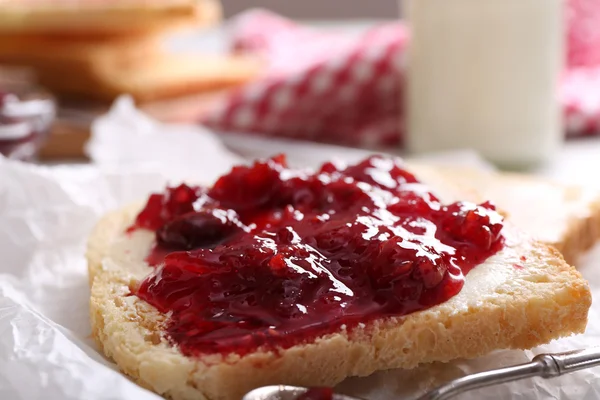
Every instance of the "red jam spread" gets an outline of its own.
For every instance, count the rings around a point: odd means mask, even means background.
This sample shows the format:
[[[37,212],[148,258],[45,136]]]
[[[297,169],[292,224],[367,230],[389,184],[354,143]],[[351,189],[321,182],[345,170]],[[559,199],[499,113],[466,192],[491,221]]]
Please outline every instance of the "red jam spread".
[[[238,166],[217,181],[212,188],[179,186],[151,196],[131,229],[149,229],[156,232],[156,246],[149,259],[158,262],[154,272],[141,282],[135,294],[169,316],[166,335],[187,355],[214,353],[249,353],[260,347],[271,349],[287,348],[345,328],[350,331],[359,324],[381,318],[401,316],[442,303],[458,293],[464,285],[464,274],[502,248],[502,218],[488,202],[480,205],[463,202],[444,205],[410,173],[403,168],[400,160],[374,156],[348,168],[327,163],[314,173],[287,168],[285,157],[279,156],[250,166]]]
[[[318,387],[316,388],[310,388],[305,392],[296,398],[296,400],[333,400],[334,396],[333,389],[328,387]]]

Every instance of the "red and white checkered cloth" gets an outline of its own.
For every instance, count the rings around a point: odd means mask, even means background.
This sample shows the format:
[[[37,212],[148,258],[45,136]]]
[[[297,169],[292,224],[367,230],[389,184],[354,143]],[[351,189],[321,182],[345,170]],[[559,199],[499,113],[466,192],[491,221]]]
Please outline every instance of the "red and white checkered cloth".
[[[403,136],[403,106],[401,102],[406,66],[404,57],[410,34],[402,22],[389,23],[372,28],[359,35],[325,32],[302,26],[266,11],[251,11],[238,18],[234,26],[232,42],[234,50],[264,56],[270,65],[261,78],[231,93],[202,122],[217,129],[229,131],[248,132],[358,146],[396,146],[401,144]],[[566,131],[571,135],[600,134],[600,0],[570,0],[569,25],[569,67],[561,83],[560,93],[565,115]],[[593,17],[584,24],[575,24],[581,14]]]

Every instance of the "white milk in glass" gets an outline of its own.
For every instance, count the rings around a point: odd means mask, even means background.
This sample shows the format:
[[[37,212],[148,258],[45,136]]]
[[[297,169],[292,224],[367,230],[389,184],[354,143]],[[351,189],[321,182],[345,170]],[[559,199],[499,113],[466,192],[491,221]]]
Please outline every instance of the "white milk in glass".
[[[557,97],[557,84],[563,65],[562,2],[558,0],[409,0],[406,4],[412,31],[412,39],[409,54],[409,79],[407,95],[408,128],[407,145],[409,151],[417,153],[462,148],[473,148],[490,161],[507,168],[529,167],[552,159],[562,140],[560,109]]]

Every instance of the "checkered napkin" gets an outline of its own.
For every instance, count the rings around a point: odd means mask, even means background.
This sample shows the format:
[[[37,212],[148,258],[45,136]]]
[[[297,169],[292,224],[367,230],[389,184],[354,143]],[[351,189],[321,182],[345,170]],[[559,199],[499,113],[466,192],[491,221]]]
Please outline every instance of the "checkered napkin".
[[[600,0],[568,0],[566,9],[567,39],[567,67],[560,88],[560,97],[564,111],[567,134],[575,136],[600,134]]]
[[[410,33],[402,22],[383,24],[356,35],[338,32],[325,32],[299,25],[266,11],[251,11],[239,17],[234,24],[232,43],[234,51],[255,54],[265,58],[269,65],[262,77],[229,94],[202,122],[219,130],[256,133],[357,146],[399,146],[404,134],[402,95],[406,70],[405,55]],[[570,135],[600,134],[600,0],[570,0],[569,16],[569,66],[561,82],[560,93],[565,115],[566,132]],[[582,15],[586,16],[586,23],[577,23]]]

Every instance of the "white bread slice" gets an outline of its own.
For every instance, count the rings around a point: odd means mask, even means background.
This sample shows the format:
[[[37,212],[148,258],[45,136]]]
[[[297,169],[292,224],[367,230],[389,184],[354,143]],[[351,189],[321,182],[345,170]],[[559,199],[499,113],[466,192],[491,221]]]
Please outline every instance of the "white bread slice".
[[[250,389],[267,384],[287,384],[311,386],[334,385],[349,376],[365,376],[381,369],[414,367],[419,363],[476,357],[499,348],[530,348],[556,338],[584,331],[591,302],[589,287],[576,270],[568,265],[555,249],[532,240],[515,228],[506,225],[503,232],[506,238],[505,248],[471,271],[461,292],[443,304],[402,317],[380,320],[357,327],[350,332],[344,330],[279,352],[259,351],[242,357],[235,355],[212,355],[195,358],[186,357],[163,337],[162,325],[167,317],[135,296],[128,296],[130,289],[151,271],[143,260],[153,242],[153,232],[137,231],[128,237],[123,232],[134,219],[141,206],[134,205],[104,216],[89,239],[87,255],[91,287],[91,317],[94,337],[106,355],[116,361],[120,369],[140,384],[166,397],[178,400],[188,399],[237,400]]]
[[[500,173],[456,166],[448,167],[441,167],[424,164],[411,163],[410,168],[419,178],[432,186],[445,202],[464,200],[478,201],[491,200],[505,213],[516,226],[526,231],[535,238],[558,249],[568,263],[575,264],[579,255],[590,248],[600,237],[600,192],[595,189],[572,185],[568,185],[537,177],[514,173]]]

